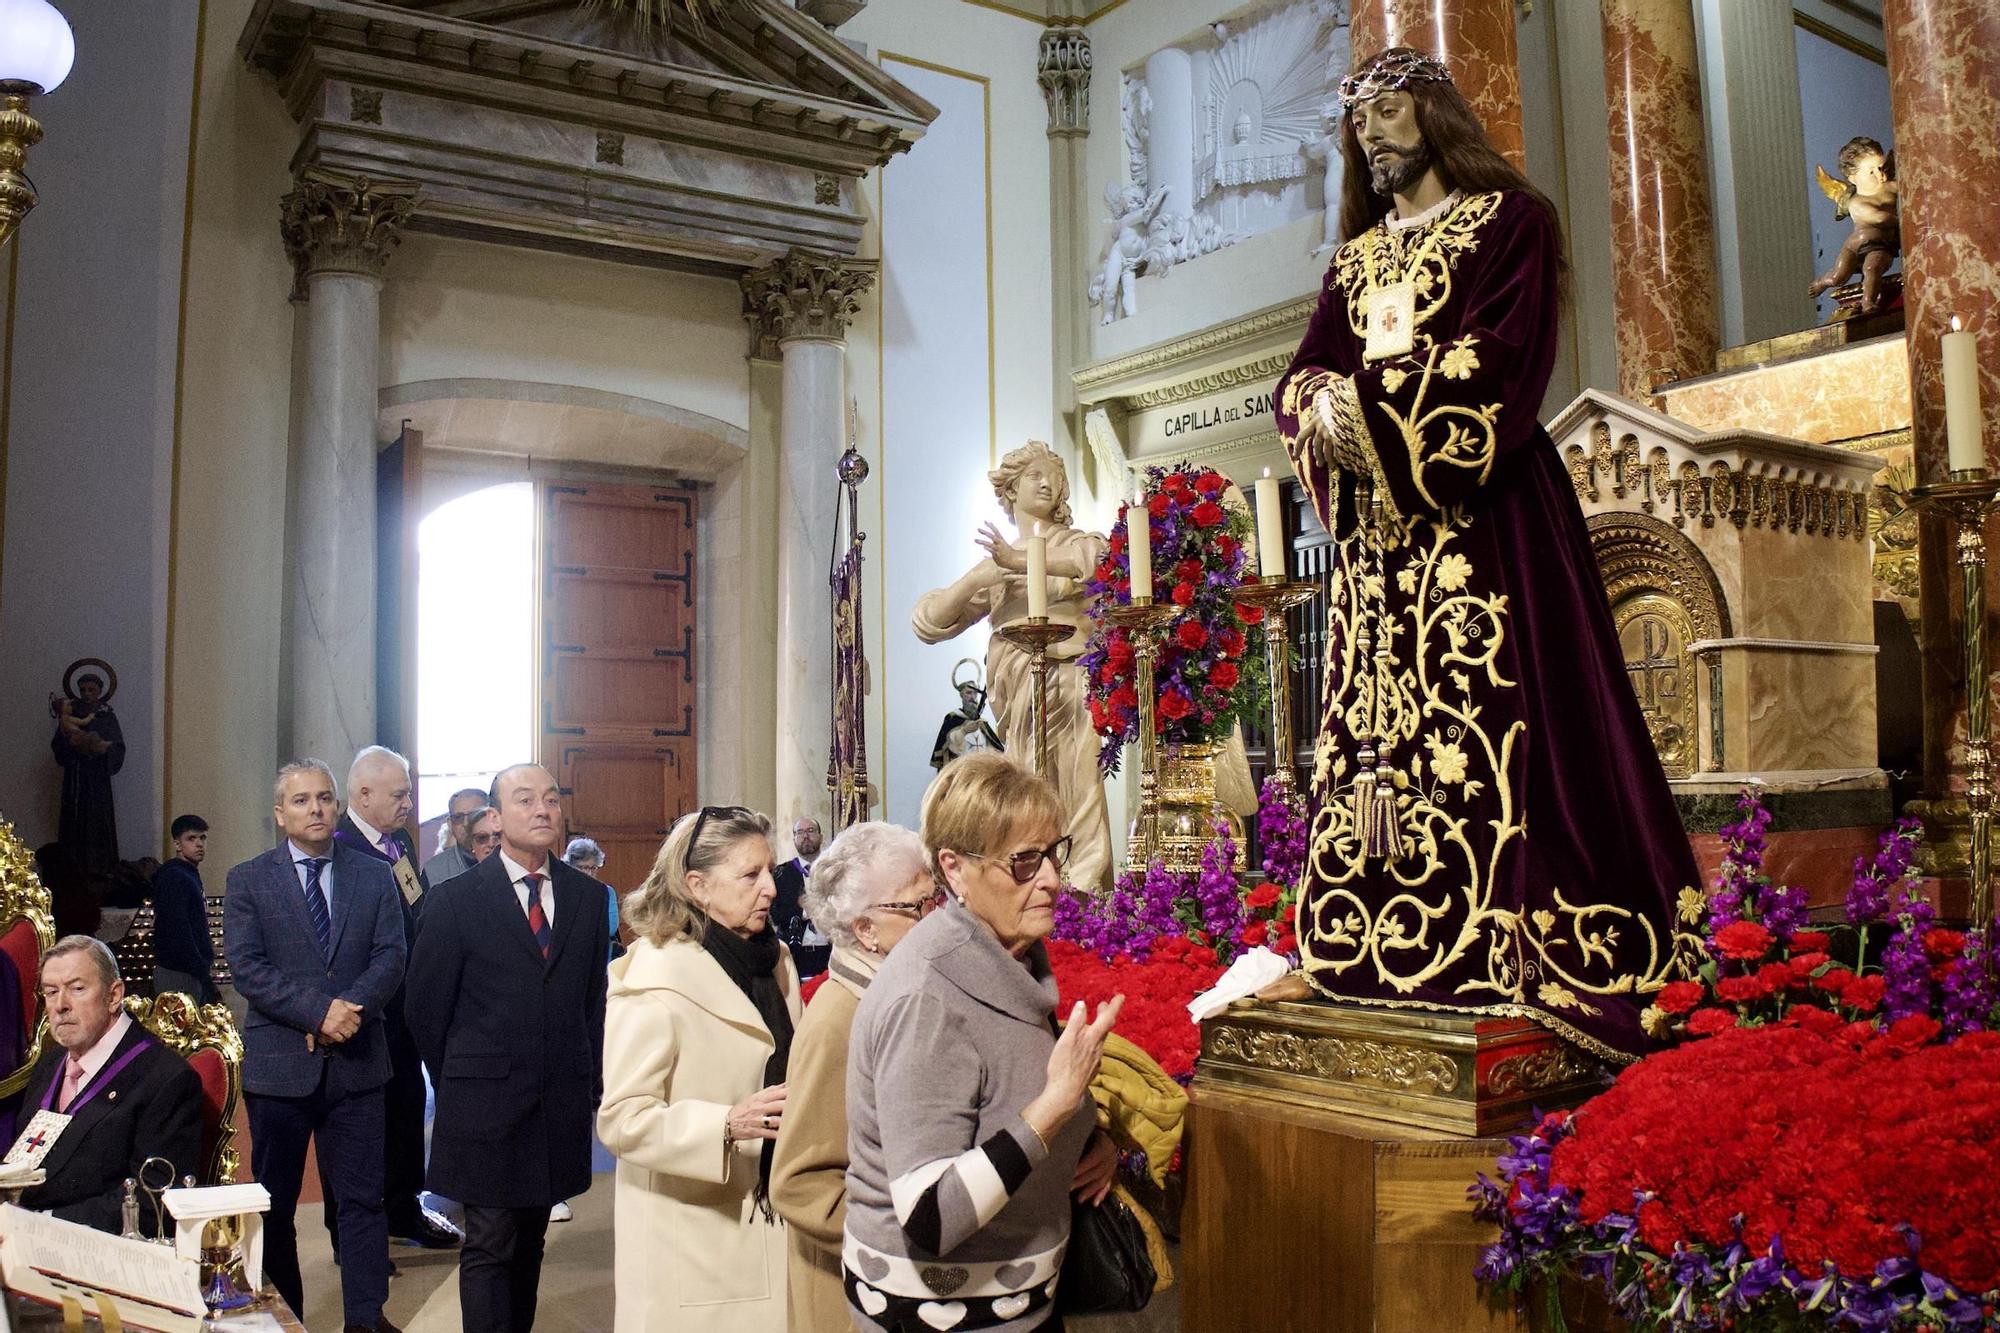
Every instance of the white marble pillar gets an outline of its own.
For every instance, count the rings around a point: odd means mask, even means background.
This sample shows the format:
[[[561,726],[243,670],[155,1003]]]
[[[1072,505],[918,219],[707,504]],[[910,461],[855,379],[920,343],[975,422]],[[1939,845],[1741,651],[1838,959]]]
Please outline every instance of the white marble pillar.
[[[1184,217],[1191,216],[1194,204],[1195,123],[1195,96],[1190,55],[1185,51],[1171,47],[1153,53],[1144,64],[1149,103],[1147,156],[1150,191],[1167,190],[1162,214]]]
[[[777,480],[777,628],[775,809],[772,813],[781,829],[805,814],[827,824],[831,810],[827,774],[831,727],[832,673],[831,595],[828,580],[838,488],[835,466],[842,449],[846,407],[844,334],[858,307],[857,297],[873,282],[873,265],[793,250],[781,260],[744,276],[745,316],[752,322],[752,356],[768,356],[774,344],[782,361],[780,451]]]
[[[376,741],[376,430],[381,277],[414,202],[414,188],[307,169],[284,203],[281,227],[297,271],[294,299],[304,302],[295,326],[302,345],[295,359],[293,451],[286,544],[291,572],[287,603],[290,691],[288,756],[319,756],[340,770],[357,749]]]

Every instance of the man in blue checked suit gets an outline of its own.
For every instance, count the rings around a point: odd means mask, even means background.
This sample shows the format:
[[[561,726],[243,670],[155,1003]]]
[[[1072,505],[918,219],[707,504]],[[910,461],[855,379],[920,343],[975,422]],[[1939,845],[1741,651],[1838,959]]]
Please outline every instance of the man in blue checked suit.
[[[238,992],[248,1001],[243,1072],[255,1177],[272,1195],[265,1231],[264,1267],[276,1289],[301,1316],[305,1307],[296,1251],[295,1212],[309,1140],[316,1139],[322,1183],[339,1205],[344,1325],[348,1332],[399,1333],[382,1315],[388,1284],[387,1229],[383,1196],[384,1087],[391,1071],[382,1010],[401,983],[407,958],[402,911],[392,874],[383,862],[333,842],[339,811],[332,772],[324,762],[309,758],[287,765],[277,773],[274,815],[284,838],[277,848],[230,869],[225,900],[225,948]]]

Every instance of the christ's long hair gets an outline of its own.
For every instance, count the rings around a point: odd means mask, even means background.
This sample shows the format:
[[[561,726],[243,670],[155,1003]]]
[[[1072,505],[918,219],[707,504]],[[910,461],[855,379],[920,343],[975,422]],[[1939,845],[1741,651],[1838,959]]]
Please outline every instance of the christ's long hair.
[[[1552,202],[1492,146],[1476,113],[1452,83],[1413,81],[1404,89],[1413,99],[1418,127],[1446,186],[1469,194],[1511,190],[1532,199],[1545,213],[1560,239],[1561,220]],[[1341,141],[1344,166],[1340,237],[1343,243],[1365,232],[1393,210],[1394,200],[1374,192],[1369,164],[1359,142],[1352,115],[1342,115]],[[1559,239],[1557,260],[1562,290],[1567,292],[1568,264]],[[1367,63],[1372,64],[1396,54],[1419,54],[1411,48],[1388,49]]]

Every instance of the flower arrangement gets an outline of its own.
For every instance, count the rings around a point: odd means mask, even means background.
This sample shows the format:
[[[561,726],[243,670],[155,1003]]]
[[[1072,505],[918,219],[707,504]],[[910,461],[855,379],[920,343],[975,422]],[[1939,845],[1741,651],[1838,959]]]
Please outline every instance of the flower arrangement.
[[[2000,1192],[1991,1187],[2000,1160],[2000,960],[1982,932],[1942,931],[1909,874],[1917,831],[1907,820],[1884,833],[1874,856],[1857,859],[1842,936],[1808,928],[1800,891],[1773,885],[1762,869],[1767,812],[1747,793],[1724,836],[1725,856],[1704,926],[1710,957],[1698,978],[1667,985],[1645,1016],[1649,1030],[1683,1043],[1643,1059],[1581,1109],[1546,1116],[1499,1159],[1497,1183],[1481,1175],[1474,1207],[1502,1230],[1480,1263],[1480,1279],[1517,1292],[1570,1274],[1598,1280],[1635,1328],[1851,1329],[1904,1333],[2000,1329]],[[1891,931],[1871,966],[1868,933]]]
[[[1236,604],[1233,592],[1248,580],[1253,522],[1247,510],[1222,503],[1228,482],[1219,471],[1183,467],[1149,470],[1147,507],[1157,594],[1185,611],[1165,636],[1155,668],[1155,730],[1168,745],[1214,742],[1225,738],[1240,719],[1258,717],[1268,686],[1262,650],[1262,609]],[[1101,744],[1098,764],[1105,773],[1116,772],[1125,743],[1138,739],[1137,650],[1130,631],[1111,625],[1103,616],[1107,607],[1130,602],[1129,534],[1122,516],[1109,535],[1108,553],[1085,584],[1095,627],[1079,663],[1089,682],[1088,708]]]
[[[1126,997],[1116,1031],[1145,1051],[1172,1077],[1184,1085],[1191,1080],[1199,1046],[1199,1032],[1185,1008],[1190,998],[1212,987],[1225,969],[1211,950],[1182,934],[1159,938],[1144,956],[1104,954],[1072,940],[1052,938],[1046,946],[1063,1006],[1085,1000],[1093,1014],[1097,1006],[1122,992]]]

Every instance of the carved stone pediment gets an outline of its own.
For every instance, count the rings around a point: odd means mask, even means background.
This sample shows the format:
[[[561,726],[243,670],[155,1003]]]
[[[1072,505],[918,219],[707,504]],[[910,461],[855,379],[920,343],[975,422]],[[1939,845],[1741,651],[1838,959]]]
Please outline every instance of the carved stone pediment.
[[[837,255],[854,255],[863,230],[852,181],[911,147],[937,110],[783,0],[741,0],[703,23],[640,29],[624,18],[566,0],[258,0],[238,41],[244,60],[272,77],[302,133],[294,165],[410,182],[421,190],[411,229],[584,253],[627,262],[734,271],[766,263],[795,248]]]

